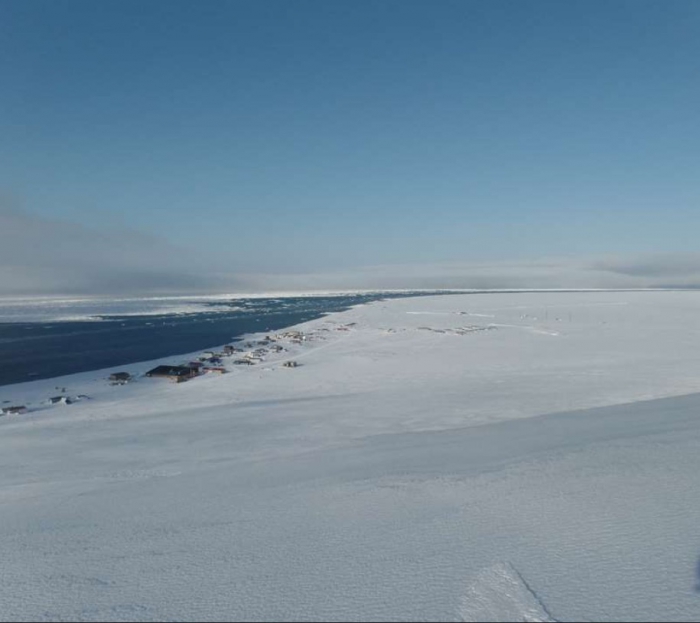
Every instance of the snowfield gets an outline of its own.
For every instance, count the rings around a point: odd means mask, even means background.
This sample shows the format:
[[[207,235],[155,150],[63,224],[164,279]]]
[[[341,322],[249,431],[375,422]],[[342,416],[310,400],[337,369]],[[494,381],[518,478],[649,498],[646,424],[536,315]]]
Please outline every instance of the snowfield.
[[[376,302],[300,325],[262,345],[262,335],[248,337],[251,366],[233,363],[244,353],[222,360],[228,374],[202,376],[180,384],[142,377],[124,386],[109,386],[106,370],[0,388],[0,406],[27,405],[30,412],[0,418],[0,620],[450,620],[455,621],[654,620],[700,620],[700,393],[700,292],[523,292],[438,296]],[[89,396],[69,405],[45,403],[65,386],[67,396]],[[157,362],[144,362],[123,368],[139,376]],[[196,357],[195,353],[162,361],[181,363]]]

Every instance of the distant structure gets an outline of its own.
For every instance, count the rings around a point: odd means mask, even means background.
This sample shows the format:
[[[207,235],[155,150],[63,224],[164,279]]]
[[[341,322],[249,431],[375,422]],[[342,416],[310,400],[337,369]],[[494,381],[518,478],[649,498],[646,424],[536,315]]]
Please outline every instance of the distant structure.
[[[64,404],[69,405],[73,403],[70,397],[64,395],[62,396],[55,396],[48,399],[48,404]]]
[[[227,373],[227,370],[223,367],[208,367],[203,369],[203,372],[206,373],[223,374]]]
[[[283,364],[283,367],[292,368],[294,368],[299,366],[298,362],[294,361],[288,361]]]
[[[165,378],[177,383],[185,381],[197,375],[197,370],[187,366],[182,366],[160,365],[146,373],[145,376],[153,378]]]
[[[23,406],[11,406],[2,408],[2,415],[18,414],[22,414],[27,413],[28,410],[27,407],[22,405]]]
[[[125,384],[129,382],[132,378],[131,374],[127,372],[122,371],[120,372],[116,372],[109,375],[109,381],[113,384]]]

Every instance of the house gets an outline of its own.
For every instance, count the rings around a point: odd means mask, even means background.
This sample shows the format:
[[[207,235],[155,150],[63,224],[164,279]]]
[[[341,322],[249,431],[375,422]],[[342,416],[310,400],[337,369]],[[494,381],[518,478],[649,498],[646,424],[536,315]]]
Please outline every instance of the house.
[[[284,367],[291,368],[297,367],[299,366],[298,362],[294,361],[286,361],[283,365]]]
[[[131,374],[127,372],[122,371],[120,372],[116,372],[109,375],[109,381],[113,384],[125,384],[131,380]]]
[[[194,370],[199,371],[203,368],[204,365],[205,364],[199,361],[191,361],[186,364],[187,366],[188,367]]]
[[[7,407],[2,407],[2,415],[18,414],[22,414],[27,413],[28,410],[26,406],[11,406]]]
[[[63,395],[65,396],[55,396],[48,399],[48,404],[64,404],[69,405],[74,402],[70,397]]]
[[[237,350],[233,345],[228,345],[224,346],[223,351],[225,355],[232,355],[236,352],[238,352],[238,348]]]
[[[144,375],[150,378],[166,378],[177,383],[185,381],[197,375],[197,370],[187,366],[160,365],[149,371]]]
[[[228,371],[223,367],[210,367],[204,369],[204,373],[209,373],[224,374]]]

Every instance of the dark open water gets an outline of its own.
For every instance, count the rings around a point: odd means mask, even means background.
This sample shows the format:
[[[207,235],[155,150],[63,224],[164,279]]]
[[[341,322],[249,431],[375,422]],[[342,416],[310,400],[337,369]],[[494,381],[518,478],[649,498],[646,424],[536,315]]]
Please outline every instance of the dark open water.
[[[99,322],[89,321],[64,322],[0,323],[0,385],[54,377],[155,359],[214,347],[240,339],[246,333],[278,330],[359,304],[382,299],[415,296],[426,293],[386,294],[257,299],[243,299],[208,303],[212,310],[186,315],[111,316]]]

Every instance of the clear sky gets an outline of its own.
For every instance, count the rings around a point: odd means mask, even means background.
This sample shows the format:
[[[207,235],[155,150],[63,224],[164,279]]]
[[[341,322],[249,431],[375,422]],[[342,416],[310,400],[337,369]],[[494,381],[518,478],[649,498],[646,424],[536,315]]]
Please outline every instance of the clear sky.
[[[700,221],[700,2],[667,0],[443,1],[320,0],[183,2],[176,0],[1,0],[0,5],[0,185],[6,220],[30,222],[47,234],[65,225],[100,236],[152,240],[163,254],[208,252],[221,272],[268,273],[347,271],[363,266],[485,262],[531,258],[695,252]],[[25,249],[43,238],[38,233],[20,245],[14,228],[7,224],[4,233]],[[12,260],[0,255],[7,274]]]

